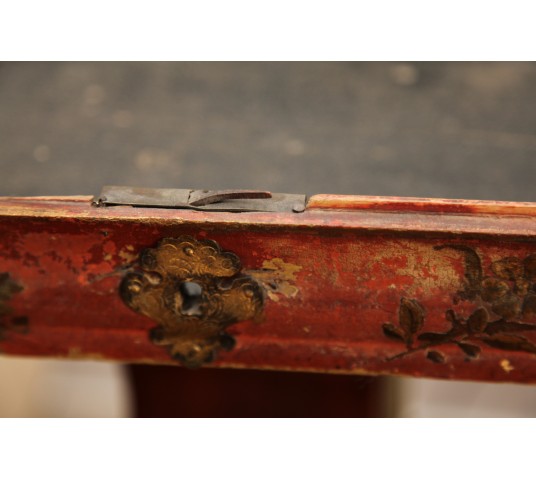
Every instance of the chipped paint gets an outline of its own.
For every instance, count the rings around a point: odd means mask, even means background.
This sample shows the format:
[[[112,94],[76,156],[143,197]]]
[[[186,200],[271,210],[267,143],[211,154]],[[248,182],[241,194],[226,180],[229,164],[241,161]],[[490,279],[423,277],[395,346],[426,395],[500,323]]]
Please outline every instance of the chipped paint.
[[[132,245],[128,245],[122,249],[118,252],[118,255],[124,262],[131,263],[135,261],[137,257],[136,253],[134,253],[134,248]]]
[[[280,258],[273,258],[263,262],[261,270],[252,270],[247,272],[264,286],[268,296],[273,302],[279,302],[280,295],[289,298],[294,298],[299,292],[299,288],[295,285],[296,279],[296,275],[302,268],[301,266],[286,262]]]
[[[350,245],[346,268],[355,272],[362,278],[375,282],[377,276],[388,279],[395,278],[399,279],[397,289],[403,288],[404,295],[412,296],[427,294],[433,294],[439,291],[449,291],[458,289],[461,283],[452,259],[447,256],[438,255],[429,246],[406,240],[399,239],[387,241],[382,245],[382,249],[378,252],[376,245],[360,244]],[[451,257],[458,258],[461,264],[462,256],[455,252]],[[362,272],[363,265],[367,266],[368,272],[364,276]],[[390,288],[391,282],[385,286]],[[401,279],[407,280],[402,284]]]
[[[500,361],[500,365],[503,370],[507,373],[509,373],[514,370],[514,368],[511,364],[508,359],[504,359]]]

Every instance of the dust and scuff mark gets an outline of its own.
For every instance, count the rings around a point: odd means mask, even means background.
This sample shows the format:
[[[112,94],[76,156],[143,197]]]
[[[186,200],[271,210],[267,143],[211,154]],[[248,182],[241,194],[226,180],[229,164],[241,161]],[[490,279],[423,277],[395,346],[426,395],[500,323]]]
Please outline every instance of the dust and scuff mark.
[[[278,302],[281,295],[287,298],[295,298],[299,291],[295,284],[296,275],[303,267],[286,262],[280,258],[274,258],[269,260],[265,260],[262,265],[262,269],[246,272],[263,285],[268,296],[273,301]]]
[[[137,256],[135,252],[135,247],[130,244],[126,245],[121,248],[113,241],[107,240],[102,246],[96,245],[93,252],[93,257],[88,260],[92,263],[100,263],[101,259],[107,262],[113,262],[114,257],[118,257],[124,262],[131,263],[136,260]]]
[[[375,252],[374,265],[382,273],[390,278],[395,277],[402,277],[407,278],[406,295],[415,295],[431,294],[441,291],[449,291],[458,287],[460,283],[459,276],[451,260],[446,256],[439,255],[426,244],[419,244],[406,240],[397,240],[383,244],[380,251]]]
[[[417,242],[413,240],[397,239],[386,239],[379,243],[375,241],[369,241],[357,242],[339,247],[337,256],[333,255],[334,271],[340,277],[333,280],[333,284],[352,285],[366,297],[371,304],[378,305],[385,304],[386,296],[397,290],[402,290],[407,297],[429,297],[460,288],[462,282],[459,277],[458,271],[461,267],[446,256],[439,255],[431,248],[429,242]]]
[[[514,368],[511,364],[508,359],[503,359],[500,361],[500,365],[503,370],[507,373],[510,373]]]

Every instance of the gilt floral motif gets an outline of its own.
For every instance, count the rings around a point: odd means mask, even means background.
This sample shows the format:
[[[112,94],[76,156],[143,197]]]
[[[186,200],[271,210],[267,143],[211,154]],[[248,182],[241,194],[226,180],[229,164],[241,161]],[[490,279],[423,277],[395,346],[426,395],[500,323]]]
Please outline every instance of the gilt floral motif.
[[[388,323],[383,324],[383,332],[386,336],[405,345],[405,350],[390,358],[392,360],[425,351],[426,359],[436,363],[444,363],[447,358],[441,347],[447,345],[456,345],[468,359],[478,358],[485,347],[536,354],[536,344],[527,336],[527,332],[536,331],[536,254],[531,254],[524,258],[508,257],[492,262],[485,274],[480,257],[476,251],[464,245],[446,245],[435,247],[436,250],[450,249],[460,252],[464,259],[464,281],[462,289],[453,296],[453,304],[465,301],[474,305],[473,311],[465,317],[456,312],[454,308],[446,311],[445,316],[447,328],[443,331],[425,331],[426,315],[425,308],[417,299],[401,298],[398,316],[398,324]]]

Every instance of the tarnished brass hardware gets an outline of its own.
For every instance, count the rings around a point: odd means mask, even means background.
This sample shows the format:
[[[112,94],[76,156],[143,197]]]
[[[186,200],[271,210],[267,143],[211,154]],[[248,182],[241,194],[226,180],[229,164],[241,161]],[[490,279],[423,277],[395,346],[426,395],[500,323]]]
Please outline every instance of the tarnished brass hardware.
[[[161,189],[115,186],[104,186],[99,196],[93,198],[93,206],[110,206],[127,205],[137,207],[167,208],[212,211],[243,212],[251,211],[272,212],[291,212],[298,213],[305,210],[306,196],[301,194],[285,194],[251,190],[201,190],[179,189]]]
[[[230,325],[247,320],[260,321],[264,300],[264,292],[259,283],[250,276],[242,273],[240,259],[232,252],[222,252],[218,244],[211,240],[197,240],[187,235],[177,238],[165,238],[154,248],[143,250],[139,257],[137,266],[125,276],[120,286],[120,296],[131,309],[155,320],[160,325],[151,331],[150,338],[155,344],[167,346],[172,357],[188,367],[196,367],[214,360],[219,349],[230,350],[235,346],[235,339],[225,331]]]

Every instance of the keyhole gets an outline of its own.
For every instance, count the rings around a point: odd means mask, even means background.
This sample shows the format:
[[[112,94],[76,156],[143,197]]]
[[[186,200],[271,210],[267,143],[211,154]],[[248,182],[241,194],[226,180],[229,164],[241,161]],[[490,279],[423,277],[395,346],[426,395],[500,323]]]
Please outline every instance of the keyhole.
[[[202,287],[198,283],[185,281],[181,283],[179,287],[179,291],[181,295],[182,299],[181,313],[185,315],[192,316],[202,316],[201,308],[202,292]]]

